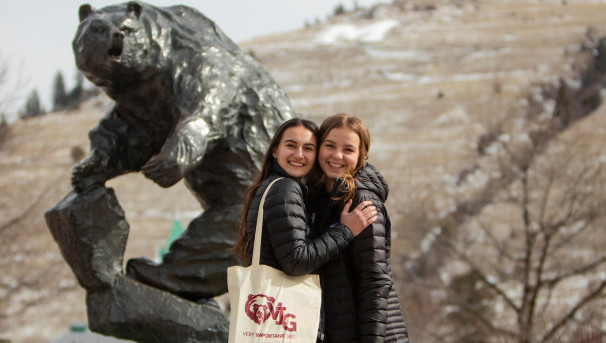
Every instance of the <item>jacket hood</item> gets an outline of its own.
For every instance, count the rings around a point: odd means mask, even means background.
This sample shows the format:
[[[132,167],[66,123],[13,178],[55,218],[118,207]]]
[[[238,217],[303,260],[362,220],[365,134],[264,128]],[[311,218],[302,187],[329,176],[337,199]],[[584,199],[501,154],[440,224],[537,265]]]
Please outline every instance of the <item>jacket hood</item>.
[[[381,173],[372,164],[365,162],[364,166],[356,173],[355,178],[356,190],[366,190],[370,191],[374,193],[384,202],[386,201],[388,196],[389,190],[387,183]]]

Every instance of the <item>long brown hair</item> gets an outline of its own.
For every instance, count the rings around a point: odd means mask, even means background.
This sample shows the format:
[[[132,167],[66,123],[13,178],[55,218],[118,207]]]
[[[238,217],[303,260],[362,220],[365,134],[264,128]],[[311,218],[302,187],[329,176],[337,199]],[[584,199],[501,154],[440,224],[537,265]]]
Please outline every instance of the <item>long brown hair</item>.
[[[368,157],[370,146],[370,134],[367,127],[360,118],[344,113],[340,113],[328,117],[322,123],[319,130],[319,134],[320,138],[318,146],[318,156],[322,143],[326,138],[332,129],[345,127],[350,129],[356,133],[360,139],[359,154],[356,166],[353,170],[342,177],[342,187],[339,193],[334,200],[339,200],[346,201],[355,195],[355,182],[354,175],[361,169]],[[308,186],[316,190],[321,187],[325,187],[325,176],[317,162],[308,177]]]
[[[249,210],[255,195],[260,186],[269,175],[271,167],[274,162],[273,152],[279,145],[283,135],[286,130],[292,127],[296,127],[301,126],[311,131],[319,143],[318,126],[312,121],[300,118],[293,118],[283,123],[277,130],[272,139],[264,157],[260,173],[252,184],[246,191],[244,195],[244,204],[242,212],[240,216],[239,236],[237,241],[233,248],[236,257],[248,264],[250,257],[248,251],[249,249],[247,229],[247,219]]]

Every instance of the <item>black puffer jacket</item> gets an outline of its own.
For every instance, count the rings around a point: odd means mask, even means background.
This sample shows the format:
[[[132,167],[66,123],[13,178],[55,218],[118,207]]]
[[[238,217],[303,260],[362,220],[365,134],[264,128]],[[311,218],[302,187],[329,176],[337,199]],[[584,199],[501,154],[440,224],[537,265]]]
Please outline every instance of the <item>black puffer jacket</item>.
[[[408,342],[408,335],[392,275],[390,254],[391,248],[391,223],[384,204],[388,194],[388,187],[383,177],[373,165],[366,163],[356,175],[356,191],[351,209],[363,201],[371,200],[378,210],[378,219],[358,235],[345,251],[322,267],[321,274],[325,314],[325,322],[324,333],[326,342]],[[330,225],[338,220],[344,204],[329,199],[336,195],[341,183],[337,179],[331,195],[325,193],[314,195],[312,203],[317,217],[313,226],[315,232],[324,233]]]
[[[247,218],[247,225],[249,256],[252,255],[258,209],[263,192],[272,181],[279,177],[285,177],[273,184],[267,195],[264,204],[264,211],[260,263],[281,270],[290,275],[303,275],[317,271],[319,267],[344,250],[353,239],[351,231],[345,226],[341,224],[319,235],[312,237],[306,207],[307,188],[302,184],[291,178],[278,164],[273,164],[269,177],[259,187],[251,204]]]

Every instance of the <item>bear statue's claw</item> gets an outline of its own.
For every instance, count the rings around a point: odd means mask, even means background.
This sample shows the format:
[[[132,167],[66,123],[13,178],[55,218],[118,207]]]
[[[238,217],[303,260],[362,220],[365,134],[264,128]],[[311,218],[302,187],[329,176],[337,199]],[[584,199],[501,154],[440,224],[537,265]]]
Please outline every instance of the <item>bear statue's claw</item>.
[[[156,155],[149,160],[141,169],[141,172],[147,177],[162,187],[167,188],[177,183],[182,178],[182,174],[178,164],[169,162],[168,160],[163,160],[161,155]]]

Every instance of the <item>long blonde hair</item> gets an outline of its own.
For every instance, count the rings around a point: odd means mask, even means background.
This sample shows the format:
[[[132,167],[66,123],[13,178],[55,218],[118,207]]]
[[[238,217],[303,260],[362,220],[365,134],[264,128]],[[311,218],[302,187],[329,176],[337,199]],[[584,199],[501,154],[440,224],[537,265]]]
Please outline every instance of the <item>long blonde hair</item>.
[[[363,167],[365,160],[367,160],[370,147],[370,134],[367,127],[360,118],[344,113],[340,113],[328,117],[322,123],[319,130],[319,134],[320,140],[318,145],[320,150],[322,143],[327,137],[329,132],[333,129],[345,127],[350,129],[356,133],[360,139],[359,154],[358,160],[356,166],[352,171],[341,177],[342,181],[342,187],[339,193],[334,200],[339,200],[346,201],[355,195],[355,182],[354,175]],[[319,187],[324,187],[325,177],[317,162],[312,171],[308,177],[308,186],[315,189],[319,189]]]

